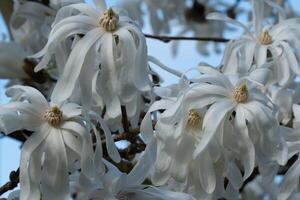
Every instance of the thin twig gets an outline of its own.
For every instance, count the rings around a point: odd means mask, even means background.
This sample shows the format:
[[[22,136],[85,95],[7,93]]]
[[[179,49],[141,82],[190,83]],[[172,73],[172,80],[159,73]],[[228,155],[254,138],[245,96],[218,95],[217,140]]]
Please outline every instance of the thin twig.
[[[170,36],[158,35],[144,34],[146,38],[154,39],[159,40],[163,42],[167,43],[173,40],[180,40],[197,41],[205,41],[218,42],[225,43],[231,40],[223,38],[207,37],[192,37],[174,36]]]
[[[12,190],[18,186],[19,180],[19,169],[15,170],[17,171],[12,171],[9,176],[10,181],[9,181],[2,186],[0,188],[0,195],[4,194],[5,193],[10,190]]]

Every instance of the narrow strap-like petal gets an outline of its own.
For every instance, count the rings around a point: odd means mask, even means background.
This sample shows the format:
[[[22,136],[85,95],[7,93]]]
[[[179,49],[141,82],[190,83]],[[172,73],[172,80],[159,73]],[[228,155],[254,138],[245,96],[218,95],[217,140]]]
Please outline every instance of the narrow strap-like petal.
[[[97,29],[93,29],[93,30],[87,33],[75,46],[68,60],[64,69],[63,73],[57,83],[52,93],[51,98],[52,102],[56,103],[60,103],[70,97],[74,89],[76,81],[77,81],[81,71],[82,66],[84,62],[86,55],[90,49],[101,36],[101,32]]]

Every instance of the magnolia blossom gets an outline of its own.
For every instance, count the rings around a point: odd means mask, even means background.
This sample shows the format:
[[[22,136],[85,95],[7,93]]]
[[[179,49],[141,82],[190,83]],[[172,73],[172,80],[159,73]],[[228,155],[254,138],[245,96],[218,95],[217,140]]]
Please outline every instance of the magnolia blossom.
[[[290,84],[296,74],[300,75],[300,67],[299,69],[297,58],[299,54],[299,43],[300,29],[296,28],[299,27],[300,19],[298,18],[284,19],[283,14],[280,13],[281,18],[278,24],[270,25],[263,27],[264,3],[266,2],[272,6],[277,5],[267,0],[253,0],[252,22],[250,28],[249,28],[241,23],[219,13],[212,13],[207,16],[208,19],[215,20],[219,20],[231,23],[242,28],[244,30],[244,34],[239,39],[229,43],[227,54],[222,62],[227,67],[223,69],[223,71],[237,73],[240,71],[248,71],[253,70],[254,67],[259,67],[266,63],[269,58],[278,59],[277,63],[274,64],[273,71],[273,82],[278,83],[281,85],[285,85]],[[241,68],[237,68],[238,63],[244,59],[245,63]]]
[[[158,141],[157,156],[154,174],[151,180],[156,184],[161,185],[166,184],[171,177],[180,182],[187,184],[193,194],[203,199],[221,196],[225,194],[223,180],[224,176],[228,179],[233,190],[238,190],[244,180],[251,174],[256,162],[260,165],[267,160],[276,161],[283,165],[286,161],[286,146],[279,130],[277,130],[279,126],[273,113],[273,108],[269,106],[269,101],[253,84],[245,79],[239,80],[236,76],[228,77],[209,67],[198,67],[203,74],[193,80],[194,84],[189,87],[185,81],[181,80],[178,90],[176,87],[156,90],[163,99],[154,103],[150,108],[142,124],[142,132],[154,134]],[[154,133],[150,126],[145,127],[151,111],[166,110],[159,116]],[[244,169],[244,177],[242,177],[239,167],[234,163],[235,159],[240,161]],[[180,91],[177,97],[174,89]]]
[[[6,93],[11,99],[9,103],[0,106],[0,130],[6,134],[21,134],[26,131],[26,139],[22,145],[20,165],[20,191],[14,191],[9,195],[8,200],[65,200],[69,199],[84,200],[165,200],[262,199],[267,197],[282,200],[299,198],[300,156],[300,88],[296,77],[299,73],[300,43],[299,18],[288,19],[284,9],[271,0],[252,0],[252,21],[248,27],[221,14],[209,14],[208,19],[220,20],[241,26],[244,31],[241,37],[228,43],[219,69],[202,63],[184,73],[168,67],[155,58],[147,55],[147,48],[144,35],[138,24],[143,25],[143,11],[148,8],[154,33],[169,32],[173,23],[182,23],[180,36],[191,31],[198,36],[221,37],[227,27],[219,22],[206,20],[204,15],[213,10],[225,11],[232,16],[236,14],[234,7],[239,7],[239,0],[233,6],[224,1],[197,0],[193,1],[179,0],[136,0],[121,3],[123,8],[130,8],[127,12],[114,7],[108,9],[104,0],[94,0],[94,5],[90,5],[81,0],[52,0],[41,3],[24,0],[15,0],[10,26],[14,41],[0,43],[0,78],[12,79],[31,85],[39,75],[46,75],[46,81],[37,84],[40,91],[31,87],[17,85],[8,89]],[[180,78],[178,83],[164,87],[160,86],[148,61]],[[278,14],[278,22],[264,17],[264,13]],[[207,54],[207,45],[198,42],[199,51]],[[123,138],[129,145],[123,150],[119,144],[123,144]],[[248,184],[258,168],[259,175]],[[34,53],[33,61],[25,57]],[[198,72],[190,77],[190,70]],[[287,172],[278,176],[289,165]],[[177,45],[176,41],[173,47],[175,53]],[[38,73],[32,73],[33,66]],[[268,21],[275,25],[266,25]],[[297,160],[290,165],[292,159]],[[265,9],[266,2],[269,6]]]
[[[194,80],[202,84],[199,84],[194,86],[191,91],[199,91],[199,100],[203,100],[205,102],[203,106],[210,105],[203,122],[204,130],[204,135],[197,149],[197,153],[200,153],[206,146],[214,135],[220,133],[220,129],[231,121],[234,127],[243,137],[247,146],[246,152],[250,157],[248,165],[245,170],[245,176],[250,175],[247,173],[253,166],[253,158],[254,154],[253,144],[255,148],[255,153],[258,161],[275,160],[281,164],[285,164],[285,157],[286,149],[281,134],[278,129],[278,123],[275,119],[272,107],[268,99],[263,94],[259,92],[255,85],[248,81],[242,79],[238,79],[234,76],[226,76],[216,71],[205,74]],[[205,72],[206,68],[200,69],[200,71]],[[211,87],[216,89],[207,90]],[[220,136],[222,142],[222,133]]]
[[[111,8],[107,9],[104,0],[95,1],[97,10],[86,4],[75,4],[64,7],[58,11],[48,42],[42,51],[34,56],[39,57],[44,56],[36,68],[36,71],[45,68],[50,59],[52,54],[55,54],[59,45],[69,38],[83,33],[83,37],[76,42],[63,69],[53,93],[62,101],[70,97],[76,88],[81,93],[81,103],[88,108],[92,106],[99,106],[106,109],[106,119],[115,119],[121,116],[121,105],[125,105],[128,111],[128,115],[132,120],[132,124],[136,126],[139,115],[140,104],[142,97],[142,92],[150,90],[150,82],[148,73],[147,56],[147,51],[145,39],[140,29],[136,26],[134,22],[121,12],[116,11]],[[80,14],[70,16],[71,11],[76,11]],[[115,125],[120,122],[116,121]]]
[[[154,173],[152,177],[153,183],[157,185],[163,185],[167,183],[171,177],[177,181],[186,185],[185,187],[189,188],[193,194],[201,199],[209,198],[214,191],[216,186],[216,174],[214,164],[221,161],[220,152],[220,147],[215,140],[208,146],[203,154],[195,159],[193,155],[203,135],[203,117],[205,116],[206,108],[197,103],[197,100],[191,96],[186,95],[188,88],[180,88],[180,94],[176,97],[165,97],[161,100],[156,102],[150,107],[150,111],[161,109],[166,109],[161,115],[155,127],[155,134],[158,143],[157,152],[157,156]]]
[[[84,126],[80,116],[81,114],[81,108],[77,105],[72,103],[56,104],[47,101],[40,92],[33,88],[24,86],[13,86],[7,90],[6,94],[13,99],[11,102],[2,106],[0,114],[1,129],[6,135],[18,130],[26,130],[34,132],[26,141],[22,148],[20,166],[20,176],[21,192],[20,196],[22,200],[40,199],[41,194],[44,199],[55,199],[62,200],[66,198],[69,189],[68,172],[75,163],[76,160],[80,162],[82,172],[91,177],[92,165],[92,142],[88,130]]]

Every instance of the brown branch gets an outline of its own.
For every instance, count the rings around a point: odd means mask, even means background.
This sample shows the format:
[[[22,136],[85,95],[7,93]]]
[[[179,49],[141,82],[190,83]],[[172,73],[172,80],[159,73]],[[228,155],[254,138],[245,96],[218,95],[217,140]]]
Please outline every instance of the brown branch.
[[[27,131],[23,130],[25,131],[19,130],[21,131],[16,131],[7,135],[5,135],[3,136],[9,137],[16,140],[21,142],[25,142],[27,139],[32,133],[33,132]],[[0,134],[1,136],[1,132]]]
[[[192,37],[174,36],[168,36],[158,35],[144,34],[146,38],[154,39],[159,40],[163,42],[167,43],[173,40],[179,40],[196,41],[206,41],[226,43],[227,42],[231,40],[223,38],[207,37]]]
[[[19,180],[19,169],[15,170],[17,171],[12,171],[9,176],[10,181],[9,181],[2,186],[0,188],[0,195],[4,194],[5,193],[10,190],[12,190],[18,186]]]
[[[129,122],[127,115],[126,107],[123,105],[121,106],[122,120],[123,128],[125,132],[129,132],[130,123]]]

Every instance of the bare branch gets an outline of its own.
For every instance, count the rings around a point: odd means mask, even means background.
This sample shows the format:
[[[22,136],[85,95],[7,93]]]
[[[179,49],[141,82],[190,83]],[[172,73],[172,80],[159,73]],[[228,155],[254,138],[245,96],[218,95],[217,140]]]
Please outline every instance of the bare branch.
[[[15,170],[17,171],[12,171],[9,176],[10,181],[9,181],[2,186],[0,188],[0,195],[4,194],[5,193],[10,190],[12,190],[18,186],[19,180],[19,169]]]
[[[199,41],[214,42],[218,42],[225,43],[231,40],[223,38],[207,37],[192,37],[174,36],[168,36],[158,35],[144,34],[146,38],[154,39],[159,40],[163,42],[167,43],[173,40],[180,40],[195,41]]]

